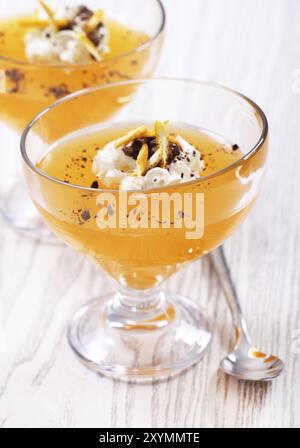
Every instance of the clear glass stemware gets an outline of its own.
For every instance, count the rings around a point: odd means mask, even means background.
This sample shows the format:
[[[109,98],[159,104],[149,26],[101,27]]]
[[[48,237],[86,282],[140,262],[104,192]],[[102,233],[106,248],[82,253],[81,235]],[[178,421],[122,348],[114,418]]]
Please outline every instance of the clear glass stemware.
[[[6,78],[6,91],[0,91],[0,120],[19,134],[36,114],[60,98],[83,88],[116,81],[150,76],[153,72],[159,58],[165,24],[165,13],[161,0],[147,0],[141,9],[141,0],[85,0],[83,3],[92,10],[103,9],[107,17],[123,24],[130,30],[136,30],[148,37],[132,51],[106,58],[102,62],[83,64],[44,64],[32,63],[10,57],[8,52],[4,55],[0,53],[0,73]],[[27,196],[22,181],[7,185],[0,198],[0,212],[7,222],[22,234],[41,241],[51,243],[58,243],[40,219]],[[0,10],[0,32],[2,22],[14,17],[22,18],[34,13],[38,5],[37,0],[15,0],[11,2],[2,2]],[[64,0],[63,4],[67,6],[74,6],[81,3],[76,0]],[[6,147],[5,157],[11,154]],[[5,35],[1,35],[1,39],[5,39]],[[5,163],[1,165],[5,168]]]
[[[218,85],[185,80],[165,79],[150,79],[123,82],[86,90],[72,95],[60,101],[39,115],[27,128],[22,138],[21,146],[25,176],[33,202],[51,229],[67,243],[92,259],[118,282],[119,288],[116,293],[98,298],[77,311],[70,324],[68,334],[70,345],[84,363],[98,372],[121,379],[142,381],[165,378],[178,373],[199,361],[209,345],[212,334],[211,323],[199,304],[186,297],[164,292],[161,287],[164,281],[180,268],[215,249],[237,228],[248,214],[260,190],[267,153],[268,124],[263,112],[253,101],[238,93]],[[188,195],[194,201],[201,194],[203,198],[203,233],[195,238],[188,238],[185,232],[172,224],[166,228],[100,228],[97,219],[100,194],[109,193],[117,205],[120,201],[120,191],[85,188],[52,177],[37,167],[37,162],[54,145],[63,139],[96,129],[111,128],[122,123],[152,123],[158,119],[165,119],[191,127],[204,129],[240,146],[244,155],[226,168],[196,180],[180,184],[142,192],[148,202],[157,193]],[[121,101],[124,106],[107,116],[101,105]],[[73,212],[79,208],[89,212],[87,223],[77,222]],[[138,196],[141,192],[131,192]]]

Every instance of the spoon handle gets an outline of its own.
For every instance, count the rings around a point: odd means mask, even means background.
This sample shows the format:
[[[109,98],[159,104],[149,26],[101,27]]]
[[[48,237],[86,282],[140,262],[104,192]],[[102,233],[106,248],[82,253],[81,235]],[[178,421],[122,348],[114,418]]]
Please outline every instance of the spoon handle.
[[[233,320],[236,330],[236,337],[240,340],[243,336],[247,343],[251,344],[250,336],[249,335],[246,322],[244,317],[234,282],[233,282],[230,269],[228,264],[226,258],[224,251],[223,246],[221,246],[210,254],[210,258],[217,274],[224,293],[226,299],[231,312]]]

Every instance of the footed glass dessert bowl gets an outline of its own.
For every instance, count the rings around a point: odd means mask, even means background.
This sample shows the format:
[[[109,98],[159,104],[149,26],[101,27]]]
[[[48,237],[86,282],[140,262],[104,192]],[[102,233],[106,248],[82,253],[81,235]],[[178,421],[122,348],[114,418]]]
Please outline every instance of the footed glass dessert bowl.
[[[65,0],[61,2],[50,0],[15,0],[11,2],[2,2],[0,13],[0,120],[19,133],[23,131],[28,122],[39,112],[54,102],[75,91],[97,85],[151,75],[159,58],[165,24],[165,13],[160,0],[148,0],[141,10],[141,0],[82,0]],[[3,217],[16,229],[26,235],[43,241],[56,242],[42,224],[25,193],[23,184],[19,182],[12,187],[8,186],[0,201],[0,207]],[[115,103],[114,98],[106,97],[106,102],[103,106],[102,115],[111,115],[122,105],[122,101]]]
[[[90,258],[119,283],[117,293],[97,298],[76,312],[69,326],[68,337],[71,347],[84,363],[99,373],[119,379],[145,381],[160,380],[179,373],[200,360],[211,342],[212,324],[199,304],[186,297],[164,292],[161,287],[164,281],[186,264],[203,256],[222,244],[242,222],[248,214],[260,190],[267,154],[268,125],[264,113],[254,102],[242,95],[219,85],[177,79],[147,79],[121,82],[84,90],[62,99],[36,117],[25,130],[21,143],[25,177],[33,202],[46,223],[58,237]],[[108,97],[124,105],[113,116],[105,117],[102,111]]]

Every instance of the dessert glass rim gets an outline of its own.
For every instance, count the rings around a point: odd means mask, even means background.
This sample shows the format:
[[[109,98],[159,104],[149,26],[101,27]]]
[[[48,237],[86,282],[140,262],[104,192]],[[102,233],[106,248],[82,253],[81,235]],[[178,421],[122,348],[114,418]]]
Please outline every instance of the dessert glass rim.
[[[23,133],[20,142],[21,153],[23,160],[30,169],[38,175],[52,182],[74,189],[91,193],[103,192],[114,193],[118,193],[121,189],[104,188],[94,188],[81,186],[74,184],[65,182],[49,175],[38,167],[32,162],[27,154],[26,143],[27,145],[27,138],[30,132],[39,121],[53,109],[64,103],[88,94],[109,88],[118,87],[123,85],[138,84],[142,84],[152,82],[181,82],[214,88],[230,93],[242,99],[250,105],[260,117],[262,124],[262,130],[259,138],[253,147],[245,154],[237,160],[227,166],[208,175],[189,181],[180,183],[175,185],[177,187],[192,186],[196,184],[200,184],[229,172],[249,159],[253,154],[258,152],[262,148],[268,137],[269,127],[267,117],[261,108],[251,99],[239,92],[235,90],[218,83],[202,81],[186,78],[158,77],[160,78],[135,79],[106,84],[83,89],[66,96],[52,104],[42,111],[28,124]],[[165,191],[170,189],[174,189],[174,185],[167,185],[162,187],[153,187],[143,190],[126,190],[127,193],[135,193],[137,192],[145,194],[150,193],[156,190],[160,190]]]
[[[100,61],[94,61],[82,63],[40,63],[36,62],[24,61],[9,57],[0,55],[0,60],[5,62],[12,63],[18,66],[39,69],[43,68],[62,69],[72,69],[85,68],[91,66],[99,66],[119,60],[134,55],[143,51],[147,48],[160,37],[163,33],[165,28],[166,22],[166,11],[164,6],[161,0],[154,0],[158,5],[160,9],[161,15],[161,22],[157,30],[154,35],[150,37],[142,44],[130,51],[119,54],[112,57],[108,57]]]

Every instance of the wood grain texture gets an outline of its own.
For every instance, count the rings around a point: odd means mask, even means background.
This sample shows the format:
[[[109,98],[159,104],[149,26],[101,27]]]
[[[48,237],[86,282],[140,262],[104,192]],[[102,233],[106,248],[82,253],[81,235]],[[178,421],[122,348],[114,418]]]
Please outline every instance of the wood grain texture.
[[[279,354],[287,363],[287,374],[272,384],[259,384],[235,381],[218,372],[218,364],[230,347],[231,321],[223,296],[208,260],[198,261],[171,279],[166,287],[189,295],[203,304],[216,319],[216,333],[211,349],[203,362],[178,378],[161,384],[144,386],[120,383],[101,378],[81,366],[68,347],[65,336],[66,323],[72,312],[88,299],[113,289],[113,283],[89,262],[67,248],[43,246],[18,236],[5,223],[1,221],[0,256],[0,316],[2,343],[0,349],[0,426],[11,427],[196,427],[300,427],[300,354],[293,353],[293,332],[300,327],[300,175],[300,96],[293,87],[293,77],[300,66],[300,5],[298,0],[164,0],[168,15],[167,33],[163,54],[157,73],[164,76],[182,76],[216,81],[240,90],[258,102],[267,113],[270,123],[270,158],[264,189],[250,217],[226,244],[226,251],[255,342],[261,348]],[[1,183],[2,191],[13,173],[17,154],[17,138],[5,132],[1,126]]]

